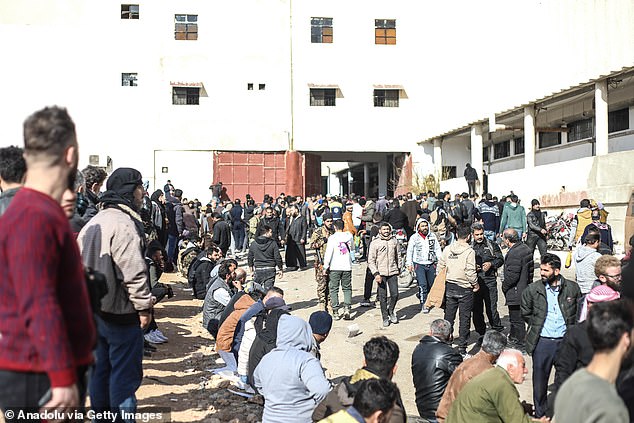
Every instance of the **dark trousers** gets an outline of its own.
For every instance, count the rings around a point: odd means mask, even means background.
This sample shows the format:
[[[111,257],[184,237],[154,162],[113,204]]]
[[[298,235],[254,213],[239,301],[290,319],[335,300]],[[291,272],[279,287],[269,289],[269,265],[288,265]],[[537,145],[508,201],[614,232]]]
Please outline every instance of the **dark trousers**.
[[[4,414],[5,422],[9,423],[28,420],[24,419],[18,419],[18,410],[22,409],[26,412],[35,412],[51,398],[45,398],[49,392],[50,386],[50,381],[47,373],[24,372],[0,370],[0,409],[14,411],[14,418],[8,418],[7,413]],[[87,367],[78,368],[77,377],[77,385],[79,393],[79,408],[82,410],[85,400],[87,385]]]
[[[524,346],[525,339],[526,335],[526,331],[525,324],[522,318],[521,314],[520,305],[508,305],[509,313],[509,319],[510,323],[509,336],[509,341],[518,345],[515,346]]]
[[[469,195],[474,195],[476,192],[476,180],[467,180]]]
[[[446,285],[445,299],[446,301],[444,317],[452,326],[452,333],[456,314],[459,310],[459,336],[456,342],[458,346],[458,350],[463,353],[466,352],[466,349],[470,331],[471,314],[473,306],[474,294],[472,288],[465,288],[448,281]]]
[[[494,277],[488,280],[479,279],[479,283],[480,289],[474,293],[473,316],[473,321],[476,332],[481,335],[485,335],[486,327],[484,316],[485,308],[486,313],[491,329],[501,332],[504,328],[501,321],[497,307],[498,295],[497,282]]]
[[[387,277],[382,277],[382,281],[378,285],[377,295],[379,300],[382,318],[384,320],[388,319],[390,315],[394,313],[395,307],[399,297],[398,286],[398,275],[394,275]],[[388,301],[388,289],[389,291],[389,304]]]
[[[372,293],[372,289],[374,284],[374,277],[371,272],[369,268],[366,268],[366,271],[364,285],[364,300],[369,301],[371,297]]]
[[[352,305],[352,271],[337,271],[331,270],[329,273],[329,292],[333,311],[337,310],[339,306],[339,285],[341,285],[344,299],[344,305],[348,307]]]
[[[422,264],[414,263],[414,267],[418,286],[419,290],[419,297],[421,305],[425,303],[428,294],[432,287],[435,278],[436,270],[436,266],[433,264]]]
[[[547,244],[545,239],[533,233],[529,233],[527,236],[526,243],[532,253],[534,253],[535,247],[537,246],[541,257],[547,253]]]
[[[177,254],[178,236],[169,234],[168,236],[167,249],[167,254],[169,263],[173,265],[177,263]]]
[[[239,226],[237,227],[232,229],[232,233],[234,240],[234,242],[235,250],[239,250],[241,251],[243,247],[245,236],[245,231],[243,226]]]
[[[539,418],[545,416],[548,410],[547,395],[548,382],[555,358],[563,338],[548,338],[540,337],[532,354],[533,364],[533,373],[532,377],[533,387],[533,396],[535,411],[535,417]]]
[[[269,268],[256,268],[254,274],[254,281],[262,286],[267,290],[274,286],[276,275],[276,270],[274,266]]]
[[[286,255],[285,260],[287,268],[288,267],[306,267],[306,254],[305,245],[298,243],[291,239],[289,239],[286,248]]]

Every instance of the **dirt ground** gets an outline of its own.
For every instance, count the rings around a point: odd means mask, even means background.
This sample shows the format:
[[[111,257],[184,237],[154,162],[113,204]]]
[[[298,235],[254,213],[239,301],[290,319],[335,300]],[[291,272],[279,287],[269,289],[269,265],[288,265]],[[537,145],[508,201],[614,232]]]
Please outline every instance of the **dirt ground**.
[[[156,352],[144,360],[144,376],[143,383],[137,394],[140,410],[150,407],[170,407],[172,421],[185,422],[255,422],[261,420],[262,406],[228,391],[234,388],[225,380],[208,370],[225,366],[214,351],[214,342],[202,326],[201,308],[202,301],[193,299],[184,279],[176,274],[164,274],[161,280],[174,286],[175,297],[156,305],[156,317],[160,328],[170,341],[158,346]],[[363,282],[366,264],[362,263],[353,267],[353,321],[335,321],[329,337],[322,345],[322,364],[326,370],[326,375],[330,380],[350,374],[362,365],[362,345],[373,336],[384,335],[396,341],[400,348],[399,367],[394,379],[400,389],[406,410],[411,422],[418,420],[411,371],[411,355],[421,337],[428,332],[430,323],[435,319],[444,317],[442,310],[436,309],[426,315],[419,313],[419,303],[415,295],[415,288],[401,289],[397,312],[400,322],[385,329],[381,325],[379,308],[362,308],[357,305],[362,299]],[[318,310],[313,268],[303,271],[285,273],[275,284],[285,291],[286,302],[291,306],[295,315],[307,319],[312,312]],[[531,382],[531,359],[526,356],[529,371],[526,382],[518,387],[521,399],[532,403]],[[361,332],[356,336],[349,339],[347,327],[352,324],[358,324]],[[508,328],[508,314],[502,298],[500,312],[504,323]],[[565,269],[564,276],[574,275],[574,269]],[[471,344],[476,338],[472,333]]]

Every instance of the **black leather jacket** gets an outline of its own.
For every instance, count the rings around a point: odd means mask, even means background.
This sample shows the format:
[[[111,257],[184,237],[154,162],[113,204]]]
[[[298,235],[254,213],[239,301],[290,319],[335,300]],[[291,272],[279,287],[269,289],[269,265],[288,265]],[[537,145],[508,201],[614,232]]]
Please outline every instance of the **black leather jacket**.
[[[508,251],[505,258],[504,273],[504,280],[502,284],[502,290],[505,295],[507,305],[520,305],[522,293],[533,280],[534,269],[533,254],[528,246],[520,241],[512,246]]]
[[[531,210],[527,215],[528,235],[537,236],[541,237],[545,239],[546,235],[542,234],[541,230],[546,228],[544,213],[540,211]]]
[[[416,347],[412,355],[412,366],[413,382],[415,387],[416,401],[419,414],[423,419],[435,419],[435,414],[450,377],[454,371],[462,363],[462,358],[460,354],[449,345],[435,337],[431,336],[424,336]]]

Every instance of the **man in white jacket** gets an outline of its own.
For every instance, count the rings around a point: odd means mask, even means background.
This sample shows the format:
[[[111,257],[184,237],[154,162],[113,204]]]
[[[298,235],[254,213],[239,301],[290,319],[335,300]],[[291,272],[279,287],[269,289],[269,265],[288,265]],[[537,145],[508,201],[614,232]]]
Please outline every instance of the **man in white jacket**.
[[[413,234],[408,243],[406,259],[406,265],[410,272],[415,272],[417,282],[419,289],[418,297],[421,303],[421,312],[426,314],[430,312],[424,305],[435,278],[438,259],[442,253],[441,252],[440,244],[435,234],[430,231],[430,226],[428,221],[424,219],[418,219],[416,226],[416,233]]]
[[[352,297],[352,264],[354,260],[354,254],[352,254],[353,242],[353,237],[351,233],[343,231],[344,225],[343,220],[336,220],[333,224],[336,232],[328,238],[324,261],[324,275],[329,272],[329,289],[333,313],[333,318],[337,320],[341,318],[339,311],[339,299],[338,295],[340,283],[344,296],[344,307],[343,315],[344,319],[349,320],[350,316]]]

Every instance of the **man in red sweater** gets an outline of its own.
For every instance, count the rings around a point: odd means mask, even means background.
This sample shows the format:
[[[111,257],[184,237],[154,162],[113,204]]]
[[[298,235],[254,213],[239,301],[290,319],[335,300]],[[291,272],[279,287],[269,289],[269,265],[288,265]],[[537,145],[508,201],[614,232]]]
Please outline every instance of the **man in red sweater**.
[[[77,169],[78,149],[74,123],[64,108],[50,107],[39,111],[28,117],[24,124],[24,154],[27,165],[26,182],[0,220],[0,406],[3,410],[45,407],[51,410],[68,411],[72,408],[82,406],[85,394],[84,376],[87,368],[92,362],[92,352],[96,337],[79,249],[60,204],[63,193],[73,184]]]

